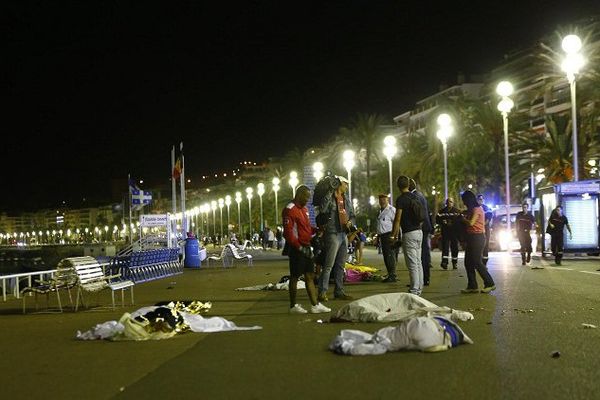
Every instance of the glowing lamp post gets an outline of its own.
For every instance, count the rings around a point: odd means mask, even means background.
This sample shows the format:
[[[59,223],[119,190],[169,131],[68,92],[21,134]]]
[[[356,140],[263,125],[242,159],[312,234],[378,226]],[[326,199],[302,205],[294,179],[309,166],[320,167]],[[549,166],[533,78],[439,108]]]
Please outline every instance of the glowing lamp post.
[[[252,233],[252,218],[251,203],[253,196],[253,189],[252,187],[248,187],[247,189],[246,187],[246,197],[248,201],[249,213],[249,231],[251,235]]]
[[[352,181],[351,172],[355,165],[355,152],[351,150],[345,150],[343,153],[343,165],[347,172],[348,176],[348,191],[349,197],[351,200],[352,196]]]
[[[206,220],[206,236],[209,236],[210,234],[209,214],[210,210],[210,205],[209,203],[205,203],[203,206],[204,208],[204,212]]]
[[[324,166],[322,162],[315,162],[312,167],[313,169],[313,175],[315,179],[315,185],[316,183],[316,182],[320,181],[324,174],[323,172]]]
[[[242,201],[242,196],[240,192],[236,192],[235,195],[235,200],[237,204],[238,216],[238,226],[239,234],[242,235],[241,216],[240,206]]]
[[[509,235],[511,235],[510,206],[510,182],[509,161],[508,138],[508,115],[514,105],[513,100],[509,97],[513,92],[513,87],[511,83],[507,81],[502,81],[497,86],[496,91],[499,96],[501,96],[501,100],[498,104],[497,108],[501,112],[503,119],[504,141],[505,165],[505,171],[506,201],[505,205],[506,209],[507,231]],[[510,251],[510,246],[508,246],[508,250]]]
[[[272,179],[273,190],[275,195],[275,225],[278,226],[278,192],[280,189],[280,180],[277,176]]]
[[[213,200],[210,204],[210,207],[212,211],[213,221],[213,236],[216,236],[216,221],[215,212],[217,208],[217,202]]]
[[[578,133],[577,124],[576,101],[576,75],[586,62],[580,52],[582,45],[580,38],[576,35],[568,35],[562,39],[562,49],[565,51],[566,55],[561,65],[562,70],[566,73],[570,85],[571,99],[572,121],[572,130],[573,162],[573,177],[574,181],[579,181],[578,148]]]
[[[437,131],[437,137],[441,142],[443,147],[444,165],[444,172],[445,194],[445,198],[448,199],[448,178],[447,155],[447,142],[448,138],[452,135],[454,129],[452,125],[452,121],[451,117],[447,114],[443,113],[438,116],[437,121],[439,128]]]
[[[263,206],[262,197],[265,192],[265,187],[264,183],[260,182],[257,186],[257,193],[259,197],[260,209],[260,227],[261,233],[264,229],[263,208]]]
[[[299,183],[297,171],[291,171],[289,175],[290,176],[288,182],[292,189],[292,197],[295,198],[296,188]]]
[[[221,241],[223,237],[223,214],[224,200],[223,198],[219,198],[218,201],[218,205],[220,212],[220,231]]]
[[[227,210],[227,231],[229,235],[230,217],[230,206],[232,202],[232,199],[230,195],[226,195],[225,198],[225,203]]]
[[[397,153],[396,142],[396,138],[392,135],[384,137],[384,154],[388,160],[389,174],[389,181],[390,199],[393,199],[393,179],[392,160],[393,156]]]

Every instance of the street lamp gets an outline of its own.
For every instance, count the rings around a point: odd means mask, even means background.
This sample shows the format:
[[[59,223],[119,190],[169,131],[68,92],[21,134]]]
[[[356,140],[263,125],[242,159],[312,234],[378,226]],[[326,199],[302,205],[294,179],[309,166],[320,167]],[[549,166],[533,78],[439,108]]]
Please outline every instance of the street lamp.
[[[445,193],[445,199],[449,198],[448,197],[448,179],[447,156],[447,142],[448,138],[452,135],[454,129],[452,125],[452,120],[450,116],[446,113],[442,113],[437,117],[437,121],[439,128],[437,131],[437,138],[441,141],[443,146],[444,164],[444,171]]]
[[[275,194],[275,225],[278,226],[278,192],[280,188],[279,183],[280,185],[280,179],[277,177],[272,178],[273,190]]]
[[[392,135],[384,137],[384,155],[388,158],[389,174],[389,181],[390,195],[390,199],[393,199],[393,179],[392,160],[393,156],[397,153],[396,142],[396,138]]]
[[[229,235],[230,216],[230,206],[232,202],[231,196],[230,195],[226,195],[225,198],[225,204],[227,208],[227,231]]]
[[[264,229],[263,208],[262,196],[265,192],[265,187],[264,183],[260,182],[259,182],[257,186],[257,193],[259,197],[260,203],[260,225],[261,233]]]
[[[249,232],[251,236],[252,234],[252,217],[251,206],[251,202],[253,195],[253,189],[252,187],[248,187],[247,189],[246,187],[246,197],[248,201],[249,213]]]
[[[509,96],[513,93],[513,87],[511,83],[507,81],[502,81],[497,86],[496,91],[499,96],[501,96],[501,100],[498,104],[497,108],[501,112],[503,119],[504,140],[505,168],[506,203],[505,205],[506,209],[507,231],[510,236],[511,234],[510,207],[510,179],[509,162],[508,139],[508,114],[515,104]],[[508,250],[510,251],[510,246],[508,246]]]
[[[218,205],[220,212],[220,230],[221,240],[223,240],[223,214],[224,200],[223,198],[219,198],[218,201]]]
[[[241,236],[242,234],[241,218],[240,205],[242,201],[242,196],[240,192],[236,192],[235,195],[235,200],[237,204],[238,216],[238,230],[239,230],[238,234]],[[241,237],[240,236],[239,240],[243,239]]]
[[[351,187],[352,189],[352,184],[351,171],[355,165],[355,152],[351,150],[345,150],[343,153],[343,165],[347,172],[348,176],[348,191],[349,197],[351,200],[352,196],[352,192]]]
[[[323,172],[324,166],[322,162],[315,162],[312,167],[313,169],[313,175],[315,179],[315,184],[319,181],[320,181],[324,174]]]
[[[290,176],[288,182],[292,189],[293,198],[295,198],[296,186],[299,184],[298,175],[296,171],[291,171],[289,175]]]
[[[216,236],[216,221],[215,212],[217,208],[217,202],[213,200],[212,202],[211,200],[210,206],[212,211],[213,221],[213,236],[217,237]]]
[[[200,212],[200,208],[196,206],[196,207],[193,208],[193,213],[195,222],[194,224],[196,237],[200,236],[199,235],[198,220],[198,216]]]
[[[210,236],[210,227],[209,220],[210,204],[208,203],[204,203],[203,208],[204,206],[204,212],[206,220],[206,229],[205,236]]]
[[[582,45],[580,38],[576,35],[571,34],[563,38],[562,43],[562,49],[565,51],[566,55],[561,65],[562,70],[566,73],[570,86],[571,97],[573,149],[573,169],[574,173],[573,177],[575,182],[579,180],[578,155],[578,136],[576,106],[576,75],[586,62],[580,52]]]

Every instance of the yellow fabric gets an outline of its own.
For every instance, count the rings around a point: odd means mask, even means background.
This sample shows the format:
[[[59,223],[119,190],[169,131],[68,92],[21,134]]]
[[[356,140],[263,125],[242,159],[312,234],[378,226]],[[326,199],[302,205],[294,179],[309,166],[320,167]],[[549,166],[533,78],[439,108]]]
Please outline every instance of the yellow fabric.
[[[369,272],[373,273],[378,271],[378,269],[376,268],[363,265],[355,265],[348,263],[345,264],[345,269],[350,269],[355,270],[359,272]]]

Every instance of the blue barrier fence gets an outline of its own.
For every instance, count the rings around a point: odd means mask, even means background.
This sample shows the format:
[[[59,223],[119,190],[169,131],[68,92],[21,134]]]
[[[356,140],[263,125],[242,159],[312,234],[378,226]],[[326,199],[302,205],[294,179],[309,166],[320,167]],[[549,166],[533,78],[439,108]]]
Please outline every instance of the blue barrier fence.
[[[183,267],[179,260],[179,248],[164,248],[162,249],[155,249],[139,251],[133,251],[130,255],[114,257],[111,262],[111,271],[114,273],[119,273],[125,278],[137,283],[145,282],[173,275],[183,273]]]

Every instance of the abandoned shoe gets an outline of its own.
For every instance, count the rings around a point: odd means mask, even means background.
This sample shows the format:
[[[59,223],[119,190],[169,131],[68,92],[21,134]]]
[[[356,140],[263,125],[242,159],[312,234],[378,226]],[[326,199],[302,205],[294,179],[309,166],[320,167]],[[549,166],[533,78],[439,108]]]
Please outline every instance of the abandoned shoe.
[[[318,305],[311,306],[310,312],[313,313],[326,313],[331,312],[331,309],[327,307],[320,303],[316,304]]]
[[[292,314],[306,314],[307,312],[301,305],[297,304],[294,305],[294,306],[290,308],[289,313]]]

